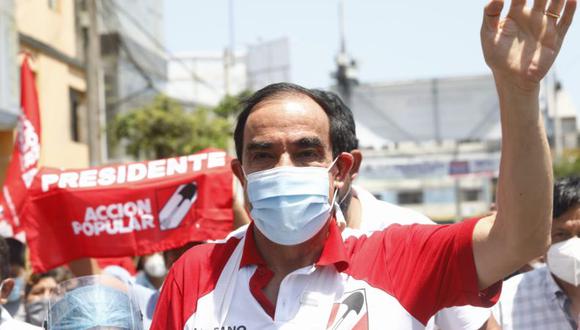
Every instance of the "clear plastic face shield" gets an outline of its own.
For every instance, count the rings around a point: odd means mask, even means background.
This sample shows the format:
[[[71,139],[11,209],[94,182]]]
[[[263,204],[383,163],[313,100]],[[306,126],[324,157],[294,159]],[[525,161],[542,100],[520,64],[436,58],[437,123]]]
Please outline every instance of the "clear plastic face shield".
[[[48,312],[44,328],[50,330],[143,330],[142,316],[130,285],[114,277],[106,275],[96,275],[75,278],[61,283],[50,295]]]

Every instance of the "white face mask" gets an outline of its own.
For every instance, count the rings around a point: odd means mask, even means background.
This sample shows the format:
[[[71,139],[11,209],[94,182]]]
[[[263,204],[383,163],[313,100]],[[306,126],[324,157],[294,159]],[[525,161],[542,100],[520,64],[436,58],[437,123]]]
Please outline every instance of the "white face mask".
[[[160,278],[166,275],[167,271],[164,260],[161,254],[157,253],[146,259],[143,266],[145,273],[152,277]]]
[[[580,238],[574,237],[565,241],[554,244],[549,248],[547,255],[547,264],[551,273],[560,279],[575,286],[580,286]]]

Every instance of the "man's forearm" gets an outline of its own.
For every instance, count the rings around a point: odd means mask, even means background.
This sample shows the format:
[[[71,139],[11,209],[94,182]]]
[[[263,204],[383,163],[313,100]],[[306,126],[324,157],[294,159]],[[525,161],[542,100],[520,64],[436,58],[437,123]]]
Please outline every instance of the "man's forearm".
[[[520,86],[501,77],[496,77],[496,82],[500,103],[502,134],[502,154],[497,198],[498,210],[496,225],[508,235],[507,241],[514,243],[518,256],[522,256],[522,262],[526,262],[528,257],[532,258],[543,253],[549,242],[552,212],[552,191],[553,187],[551,155],[539,109],[539,86]]]
[[[539,109],[539,86],[522,86],[509,80],[495,76],[500,103],[502,134],[502,151],[497,196],[498,211],[495,220],[492,216],[478,224],[474,237],[474,250],[481,289],[487,287],[513,271],[526,262],[543,253],[549,244],[552,209],[552,176],[551,157]]]

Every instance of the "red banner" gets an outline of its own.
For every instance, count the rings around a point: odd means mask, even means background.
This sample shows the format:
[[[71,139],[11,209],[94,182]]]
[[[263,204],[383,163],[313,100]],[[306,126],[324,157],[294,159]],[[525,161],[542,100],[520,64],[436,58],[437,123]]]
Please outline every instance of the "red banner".
[[[25,201],[27,190],[30,186],[38,170],[38,164],[40,156],[40,142],[41,131],[39,107],[34,75],[29,66],[28,57],[25,56],[22,63],[21,70],[21,101],[22,113],[18,121],[17,132],[12,155],[8,169],[6,173],[6,179],[3,185],[1,203],[3,212],[3,216],[13,228],[15,234],[20,231],[21,223],[19,216]]]
[[[114,257],[147,254],[181,246],[189,242],[223,238],[233,229],[232,194],[232,173],[229,166],[229,160],[224,151],[209,150],[193,155],[143,162],[75,170],[62,170],[42,168],[36,177],[29,191],[29,197],[22,213],[30,251],[31,263],[34,271],[44,271],[82,257]]]

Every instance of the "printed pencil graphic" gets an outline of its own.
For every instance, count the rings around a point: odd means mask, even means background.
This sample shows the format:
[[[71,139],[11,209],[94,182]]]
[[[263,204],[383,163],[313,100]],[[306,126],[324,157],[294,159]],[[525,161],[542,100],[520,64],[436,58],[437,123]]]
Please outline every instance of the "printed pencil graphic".
[[[197,197],[197,187],[194,182],[180,185],[173,194],[162,209],[159,215],[160,223],[160,230],[166,230],[173,229],[179,226],[195,201]]]

